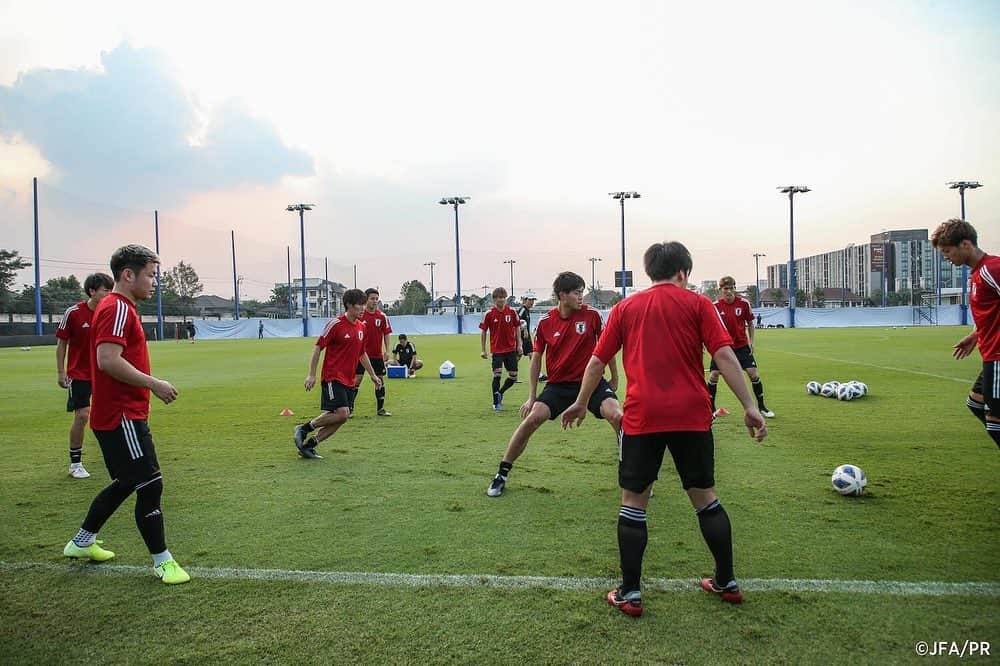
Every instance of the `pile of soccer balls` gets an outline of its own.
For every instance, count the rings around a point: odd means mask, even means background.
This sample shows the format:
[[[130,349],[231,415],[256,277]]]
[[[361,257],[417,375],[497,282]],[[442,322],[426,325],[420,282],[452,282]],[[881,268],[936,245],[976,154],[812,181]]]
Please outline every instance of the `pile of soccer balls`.
[[[862,397],[868,394],[869,389],[865,383],[854,380],[842,383],[837,381],[831,381],[821,384],[815,381],[811,381],[806,384],[806,390],[809,395],[820,395],[824,397],[835,398],[842,401],[847,401]]]

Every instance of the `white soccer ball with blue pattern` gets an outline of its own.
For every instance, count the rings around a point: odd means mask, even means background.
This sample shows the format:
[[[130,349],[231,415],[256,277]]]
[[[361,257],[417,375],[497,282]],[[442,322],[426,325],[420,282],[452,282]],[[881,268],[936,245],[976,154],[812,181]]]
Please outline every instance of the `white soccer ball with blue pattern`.
[[[841,384],[837,389],[836,396],[838,400],[845,401],[853,400],[858,395],[856,387],[849,383],[847,384]]]
[[[809,395],[819,395],[821,390],[821,385],[815,381],[811,381],[806,384],[806,390]]]
[[[867,384],[859,381],[855,381],[851,382],[859,389],[861,395],[867,395],[869,391]]]
[[[862,494],[867,484],[867,478],[865,473],[860,467],[850,464],[845,464],[837,467],[832,474],[831,481],[834,489],[840,494],[846,496],[858,496]]]
[[[827,382],[822,385],[820,392],[822,396],[830,398],[835,398],[837,395],[837,391],[840,385],[839,382],[833,381],[831,382]]]

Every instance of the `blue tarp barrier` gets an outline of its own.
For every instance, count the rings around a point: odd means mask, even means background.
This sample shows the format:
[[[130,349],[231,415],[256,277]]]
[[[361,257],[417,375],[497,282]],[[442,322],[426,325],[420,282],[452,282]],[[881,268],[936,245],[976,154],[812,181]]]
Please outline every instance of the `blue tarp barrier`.
[[[881,308],[796,308],[796,328],[905,326],[928,325],[932,323],[920,317],[919,308],[907,306]],[[198,339],[219,339],[258,338],[259,321],[264,321],[264,337],[302,337],[302,319],[242,319],[238,320],[194,320]],[[389,317],[394,334],[420,335],[457,334],[457,317],[446,315],[400,315]],[[959,325],[961,321],[961,305],[950,305],[923,310],[937,325]],[[789,308],[762,308],[755,311],[761,318],[762,326],[790,326]],[[469,314],[463,316],[463,333],[471,335],[480,335],[479,324],[482,320],[483,314]],[[313,318],[308,321],[309,337],[318,337],[328,320],[324,318]],[[605,321],[608,314],[606,310],[600,312]],[[534,322],[542,314],[535,311]]]

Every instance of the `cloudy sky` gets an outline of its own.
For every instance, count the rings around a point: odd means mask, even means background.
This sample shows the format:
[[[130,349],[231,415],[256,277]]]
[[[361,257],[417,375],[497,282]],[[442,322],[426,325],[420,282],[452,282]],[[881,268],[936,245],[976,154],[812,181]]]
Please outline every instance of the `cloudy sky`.
[[[774,186],[804,183],[815,190],[796,199],[796,254],[802,256],[860,242],[882,229],[927,228],[959,212],[958,196],[943,184],[955,179],[979,179],[985,187],[967,195],[968,217],[980,230],[982,247],[1000,254],[1000,2],[980,1],[688,3],[674,2],[480,2],[280,3],[190,2],[0,2],[0,247],[32,256],[32,177],[39,178],[42,278],[99,269],[115,247],[130,242],[153,243],[153,210],[159,210],[163,264],[193,263],[210,293],[232,296],[230,231],[234,229],[244,296],[264,298],[286,274],[286,247],[291,245],[293,276],[299,273],[299,224],[284,206],[298,200],[318,204],[306,217],[307,273],[322,277],[326,257],[331,279],[364,287],[375,285],[392,301],[404,279],[430,280],[424,263],[434,261],[436,291],[455,292],[455,241],[452,211],[435,203],[444,195],[470,195],[460,212],[463,293],[511,283],[507,259],[515,259],[515,294],[529,288],[545,294],[556,272],[573,269],[591,280],[589,257],[600,257],[596,281],[607,288],[621,260],[620,211],[607,192],[637,189],[643,198],[626,203],[627,265],[641,275],[641,254],[650,242],[677,238],[693,250],[696,282],[728,274],[752,283],[755,251],[767,254],[766,263],[788,260],[788,204]]]

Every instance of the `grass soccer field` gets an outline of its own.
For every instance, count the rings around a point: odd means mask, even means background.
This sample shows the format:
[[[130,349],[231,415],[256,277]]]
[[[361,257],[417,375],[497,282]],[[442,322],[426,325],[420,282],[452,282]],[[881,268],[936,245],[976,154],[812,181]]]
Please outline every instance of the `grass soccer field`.
[[[194,577],[190,585],[166,586],[154,578],[127,501],[99,535],[118,557],[103,565],[67,561],[60,555],[107,476],[92,432],[85,439],[84,460],[93,478],[79,481],[66,477],[69,417],[54,372],[54,347],[0,351],[0,633],[0,663],[106,662],[455,663],[905,663],[918,661],[917,641],[985,641],[1000,653],[1000,461],[996,447],[965,407],[965,394],[980,369],[979,356],[954,362],[949,347],[965,333],[959,328],[760,330],[755,350],[773,419],[764,445],[748,439],[731,392],[720,386],[718,403],[734,412],[715,423],[718,492],[733,521],[736,567],[748,599],[734,608],[698,590],[695,579],[712,573],[712,561],[670,463],[665,465],[649,508],[650,531],[644,566],[644,617],[631,619],[607,605],[603,595],[617,579],[617,448],[609,427],[589,416],[580,431],[563,432],[554,422],[540,428],[515,466],[502,498],[485,497],[527,390],[527,381],[509,390],[502,413],[491,411],[488,362],[478,358],[478,337],[439,336],[414,339],[426,367],[415,380],[388,380],[388,418],[376,418],[371,381],[365,380],[353,419],[320,447],[323,462],[298,458],[291,440],[293,424],[318,413],[319,395],[302,390],[313,341],[302,339],[151,343],[152,372],[176,385],[181,397],[169,407],[154,400],[150,420],[165,481],[163,503],[169,548]],[[872,393],[850,403],[806,395],[806,381],[864,380]],[[861,498],[840,498],[829,485],[832,469],[850,461],[866,470],[870,484]],[[439,380],[435,368],[447,358],[457,364],[457,379]]]

